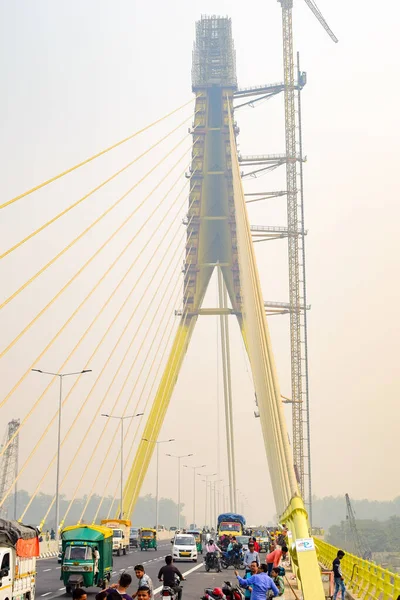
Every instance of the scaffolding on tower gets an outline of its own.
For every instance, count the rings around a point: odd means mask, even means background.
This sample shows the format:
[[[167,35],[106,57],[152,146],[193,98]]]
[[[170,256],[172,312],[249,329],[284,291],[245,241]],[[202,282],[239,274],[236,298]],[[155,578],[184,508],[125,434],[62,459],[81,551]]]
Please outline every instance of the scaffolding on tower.
[[[0,463],[0,500],[2,499],[15,480],[18,472],[19,437],[18,431],[20,426],[20,419],[12,419],[7,425],[2,447],[5,448],[4,454],[2,455]],[[14,505],[13,518],[17,519],[17,486],[15,483],[14,492]],[[1,511],[5,512],[4,506]]]

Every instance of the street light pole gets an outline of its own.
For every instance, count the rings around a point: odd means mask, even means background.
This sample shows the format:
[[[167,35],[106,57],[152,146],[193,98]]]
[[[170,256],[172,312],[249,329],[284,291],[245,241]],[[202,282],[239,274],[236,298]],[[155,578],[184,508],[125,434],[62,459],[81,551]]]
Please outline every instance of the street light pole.
[[[196,508],[196,473],[197,469],[204,468],[207,466],[205,465],[198,466],[182,465],[186,468],[190,468],[193,469],[193,523],[196,527],[196,520],[195,516]]]
[[[221,480],[216,480],[213,482],[213,487],[214,499],[213,497],[214,503],[214,525],[216,525],[217,521],[217,512],[216,493],[216,487],[217,483],[219,483],[223,481],[223,479],[219,479]]]
[[[60,506],[59,498],[60,476],[60,462],[61,440],[62,407],[62,386],[63,378],[68,376],[85,374],[93,371],[90,369],[85,369],[79,372],[63,373],[46,372],[39,369],[32,369],[32,371],[47,375],[56,376],[59,378],[59,393],[58,416],[57,452],[56,465],[56,480],[55,503],[55,539],[58,543],[59,537],[59,524],[60,516],[59,518]]]
[[[155,441],[157,440],[152,440],[145,438],[141,438],[147,442],[156,444],[156,530],[158,533],[159,519],[159,444],[164,443],[169,443],[175,441],[174,437],[168,440]]]
[[[121,433],[120,452],[121,459],[120,464],[120,505],[119,518],[122,519],[123,517],[123,476],[124,464],[123,457],[124,435],[124,429],[123,424],[125,419],[128,419],[141,416],[145,413],[138,413],[134,415],[121,416],[117,416],[106,414],[101,414],[101,416],[108,418],[120,419],[121,428],[120,426]]]
[[[178,460],[178,531],[180,528],[180,473],[181,469],[180,467],[181,463],[181,459],[193,456],[193,454],[182,455],[178,455],[166,454],[166,456],[179,459]]]
[[[202,481],[205,481],[206,484],[205,489],[205,526],[207,526],[208,525],[207,520],[208,515],[207,511],[208,497],[207,498],[208,492],[208,478],[217,475],[217,473],[209,474],[203,474],[199,473],[198,475],[206,478]],[[211,512],[211,490],[210,492],[210,514]]]

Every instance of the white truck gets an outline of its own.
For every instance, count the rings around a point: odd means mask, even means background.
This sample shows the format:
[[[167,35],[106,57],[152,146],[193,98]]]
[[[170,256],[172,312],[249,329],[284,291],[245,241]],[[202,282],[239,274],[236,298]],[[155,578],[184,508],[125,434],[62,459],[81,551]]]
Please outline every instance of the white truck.
[[[129,548],[131,521],[122,519],[103,519],[100,524],[113,529],[113,551],[119,556],[122,554],[126,555],[127,551]]]
[[[25,526],[15,521],[9,521],[4,519],[0,519],[0,600],[34,600],[35,596],[36,568],[36,560],[39,555],[39,545],[38,532],[35,528]]]

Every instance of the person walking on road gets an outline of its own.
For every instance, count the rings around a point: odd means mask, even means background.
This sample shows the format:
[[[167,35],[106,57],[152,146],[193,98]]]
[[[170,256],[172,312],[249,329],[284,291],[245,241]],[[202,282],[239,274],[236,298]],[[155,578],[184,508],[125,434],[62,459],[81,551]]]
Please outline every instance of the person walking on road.
[[[250,566],[252,562],[256,562],[259,567],[260,563],[260,558],[259,553],[255,550],[254,545],[254,541],[253,543],[250,539],[248,546],[248,550],[245,552],[243,561],[245,568],[246,572],[250,571]]]
[[[346,599],[345,598],[346,589],[341,569],[341,561],[345,555],[344,551],[339,550],[336,557],[333,562],[333,571],[334,577],[335,589],[333,597],[333,600],[336,600],[340,589],[342,593],[342,600]]]
[[[274,582],[267,574],[267,565],[262,563],[260,574],[252,575],[249,579],[244,579],[239,576],[238,571],[235,571],[239,585],[242,587],[251,587],[251,600],[264,600],[269,592],[272,592],[274,598],[279,595],[279,591]]]

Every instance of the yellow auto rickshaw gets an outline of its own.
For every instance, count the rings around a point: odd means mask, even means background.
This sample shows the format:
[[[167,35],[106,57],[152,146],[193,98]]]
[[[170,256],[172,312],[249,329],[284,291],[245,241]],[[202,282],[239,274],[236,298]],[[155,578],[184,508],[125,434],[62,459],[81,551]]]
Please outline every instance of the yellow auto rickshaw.
[[[142,528],[140,532],[140,547],[141,551],[146,550],[146,551],[150,548],[157,550],[157,533],[156,529],[148,528]]]
[[[188,534],[192,534],[194,537],[196,542],[197,552],[201,554],[203,554],[202,536],[200,531],[196,530],[188,530],[187,532]]]

